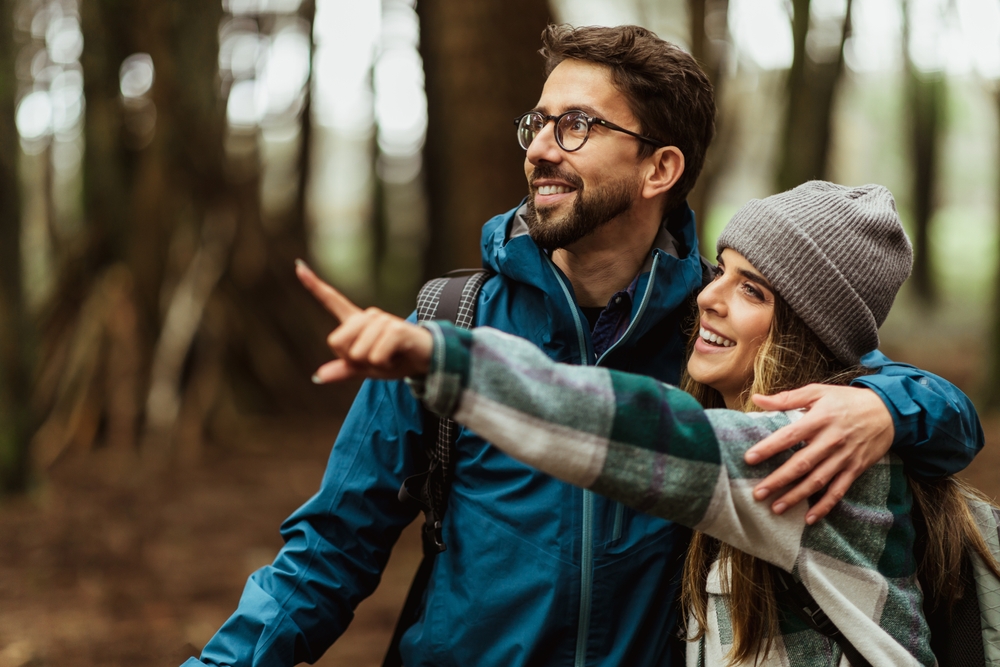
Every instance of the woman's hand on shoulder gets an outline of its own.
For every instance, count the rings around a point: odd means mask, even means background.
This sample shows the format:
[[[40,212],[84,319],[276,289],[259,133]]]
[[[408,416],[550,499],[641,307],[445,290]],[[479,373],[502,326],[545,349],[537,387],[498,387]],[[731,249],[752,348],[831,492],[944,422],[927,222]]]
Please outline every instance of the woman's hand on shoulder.
[[[329,335],[326,343],[338,358],[321,366],[313,376],[313,381],[322,384],[358,377],[381,379],[396,379],[427,374],[434,346],[432,336],[428,330],[376,308],[361,309],[334,288],[321,280],[302,260],[296,260],[296,276],[324,308],[341,322]]]
[[[812,524],[826,516],[845,495],[853,482],[869,467],[884,457],[893,443],[894,427],[891,415],[879,396],[872,390],[859,387],[812,384],[798,389],[769,396],[755,395],[753,401],[764,410],[783,411],[801,409],[808,411],[801,419],[777,431],[747,451],[745,457],[747,464],[756,464],[803,441],[808,444],[755,487],[754,495],[757,500],[765,500],[777,490],[794,484],[793,488],[772,503],[772,510],[778,514],[826,488],[823,497],[807,511],[806,522]]]

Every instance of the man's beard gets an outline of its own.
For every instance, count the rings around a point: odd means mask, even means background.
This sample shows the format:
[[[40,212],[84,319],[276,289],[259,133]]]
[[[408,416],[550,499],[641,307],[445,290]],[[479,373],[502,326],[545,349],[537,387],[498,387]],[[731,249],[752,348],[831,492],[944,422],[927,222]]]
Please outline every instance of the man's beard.
[[[556,168],[545,164],[537,166],[532,175],[532,181],[544,178],[558,178],[575,188],[575,199],[572,209],[558,218],[555,213],[546,209],[537,210],[534,203],[535,188],[529,187],[526,221],[530,236],[538,246],[549,251],[569,246],[595,231],[631,208],[638,191],[637,174],[629,174],[600,186],[593,187],[590,194],[584,189],[582,180],[575,176],[560,173]]]

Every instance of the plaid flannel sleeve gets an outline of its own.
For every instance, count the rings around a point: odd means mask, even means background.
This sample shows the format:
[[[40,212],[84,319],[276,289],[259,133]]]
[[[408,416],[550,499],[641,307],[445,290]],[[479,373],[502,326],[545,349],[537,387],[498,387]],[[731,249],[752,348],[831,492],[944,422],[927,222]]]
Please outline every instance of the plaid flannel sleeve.
[[[705,411],[688,393],[650,378],[600,368],[557,364],[527,341],[485,327],[465,332],[445,322],[426,323],[435,340],[432,368],[419,395],[431,410],[464,424],[509,454],[563,480],[598,492],[639,510],[714,533],[738,547],[756,551],[757,547],[743,542],[769,543],[759,538],[780,525],[804,524],[805,507],[778,517],[752,498],[752,487],[787,458],[787,454],[753,467],[742,462],[745,450],[794,418],[795,414],[775,413],[747,414],[725,410]]]

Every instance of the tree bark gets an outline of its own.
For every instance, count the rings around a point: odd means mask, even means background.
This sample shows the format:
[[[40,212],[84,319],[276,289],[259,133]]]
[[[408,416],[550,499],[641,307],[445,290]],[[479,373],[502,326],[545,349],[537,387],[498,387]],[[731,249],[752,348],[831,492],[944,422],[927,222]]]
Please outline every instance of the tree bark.
[[[714,251],[708,248],[704,235],[708,216],[718,179],[724,169],[732,148],[734,133],[734,118],[728,113],[724,100],[724,71],[727,61],[727,47],[729,42],[728,15],[728,0],[688,0],[692,56],[696,59],[711,81],[714,89],[716,105],[716,128],[715,139],[708,150],[702,171],[694,187],[688,196],[688,204],[696,214],[698,238],[702,253],[711,255]]]
[[[935,209],[938,174],[938,156],[942,135],[944,106],[946,102],[946,83],[941,75],[922,76],[912,72],[908,77],[907,94],[910,117],[910,151],[912,163],[911,186],[911,200],[913,223],[914,262],[912,279],[915,295],[926,305],[933,305],[937,299],[930,245],[931,220]]]
[[[17,87],[15,72],[16,43],[14,39],[12,20],[14,3],[6,0],[0,3],[0,493],[23,491],[27,482],[27,453],[32,424],[32,413],[29,401],[33,334],[25,302],[22,280],[20,195],[17,165],[20,151],[15,120],[15,98]]]
[[[221,408],[229,413],[321,409],[324,396],[307,379],[328,354],[323,343],[329,320],[295,280],[292,261],[307,254],[304,209],[300,198],[279,225],[262,225],[256,155],[237,177],[225,153],[226,119],[218,81],[218,30],[223,17],[221,3],[196,0],[88,0],[82,19],[85,38],[84,69],[87,99],[85,181],[87,240],[73,260],[67,261],[49,322],[49,342],[41,390],[49,417],[38,438],[39,461],[45,466],[73,446],[88,448],[102,438],[135,443],[144,420],[144,441],[160,443],[169,451],[179,429],[194,438]],[[118,70],[124,57],[139,50],[150,53],[156,70],[150,99],[123,107],[118,91]],[[155,113],[155,132],[149,142],[135,135],[134,113]],[[303,145],[302,170],[309,160]]]
[[[925,73],[919,72],[913,62],[909,52],[910,1],[903,2],[903,44],[905,71],[905,90],[911,171],[911,190],[910,197],[913,222],[914,263],[911,279],[915,295],[924,306],[933,305],[937,299],[930,246],[931,221],[936,205],[938,174],[938,160],[945,122],[944,116],[947,94],[946,82],[941,72]]]
[[[988,352],[988,361],[987,374],[982,392],[983,408],[994,410],[1000,407],[1000,343],[1000,297],[1000,266],[998,266],[994,279],[991,314],[991,325],[986,344]],[[1000,121],[1000,81],[994,81],[992,94],[994,99],[996,119]],[[996,222],[997,228],[1000,229],[1000,195],[999,193],[995,204]],[[1000,150],[998,150],[997,181],[998,188],[996,192],[1000,193]],[[1000,129],[1000,122],[998,122],[998,129]]]
[[[486,220],[517,205],[527,192],[523,169],[524,154],[516,141],[513,119],[537,103],[544,82],[539,37],[550,18],[548,3],[537,0],[426,0],[418,3],[429,120],[424,152],[428,194],[430,239],[425,270],[428,278],[458,267],[479,267],[481,226]]]
[[[815,62],[806,49],[810,23],[810,0],[793,0],[793,62],[787,77],[787,108],[776,179],[778,190],[784,191],[812,179],[824,179],[827,173],[827,162],[831,137],[831,126],[834,98],[844,67],[843,52],[845,43],[850,34],[852,0],[847,0],[845,14],[842,25],[839,46],[833,58],[827,62]]]

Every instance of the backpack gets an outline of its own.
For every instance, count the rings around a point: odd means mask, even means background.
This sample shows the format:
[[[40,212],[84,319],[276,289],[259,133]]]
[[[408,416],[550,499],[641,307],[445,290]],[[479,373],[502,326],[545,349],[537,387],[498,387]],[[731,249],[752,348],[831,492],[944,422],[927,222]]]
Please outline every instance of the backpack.
[[[423,558],[412,583],[392,637],[383,667],[401,667],[400,642],[402,635],[416,620],[437,554],[447,549],[441,531],[452,475],[452,456],[458,427],[452,420],[440,418],[424,409],[425,434],[437,433],[434,445],[427,448],[428,471],[407,478],[400,487],[399,498],[402,502],[418,507],[424,514],[422,533]],[[437,319],[448,320],[460,328],[469,329],[473,323],[480,288],[492,274],[482,269],[461,269],[429,281],[420,289],[417,299],[417,321]]]
[[[961,576],[965,588],[962,596],[951,610],[930,610],[925,607],[924,611],[931,633],[931,645],[940,667],[1000,667],[1000,581],[975,553],[967,553],[963,565]],[[797,582],[786,572],[776,569],[776,595],[786,601],[798,617],[813,629],[836,642],[852,667],[872,667],[830,620],[801,582]],[[996,560],[1000,563],[1000,508],[972,496],[967,496],[966,500],[982,537]]]

